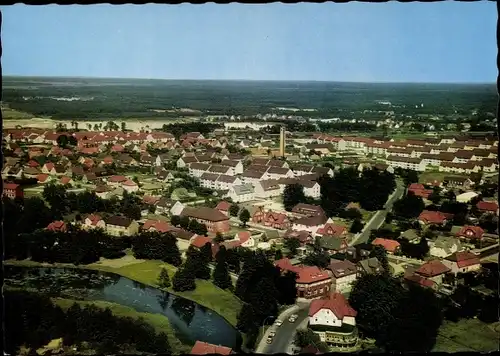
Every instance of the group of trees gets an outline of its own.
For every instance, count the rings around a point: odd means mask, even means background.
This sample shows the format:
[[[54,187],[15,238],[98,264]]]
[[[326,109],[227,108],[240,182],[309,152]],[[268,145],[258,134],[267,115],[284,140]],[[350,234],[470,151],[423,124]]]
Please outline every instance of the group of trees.
[[[235,295],[241,299],[245,304],[242,308],[237,318],[238,322],[237,326],[239,330],[246,333],[248,337],[248,344],[253,345],[257,337],[259,329],[265,322],[271,322],[278,314],[279,305],[289,305],[295,302],[297,292],[296,287],[296,274],[288,272],[282,275],[279,269],[273,265],[262,251],[250,251],[244,260],[243,269],[238,278],[235,289]]]
[[[73,146],[73,147],[77,145],[77,140],[74,136],[70,135],[62,134],[58,136],[56,140],[58,146],[62,148],[67,148],[69,144],[69,146]]]
[[[408,192],[404,197],[394,203],[393,207],[394,215],[400,218],[408,219],[412,219],[417,218],[424,209],[425,205],[422,198],[413,194],[413,192]]]
[[[123,250],[131,246],[129,238],[115,238],[105,234],[101,229],[84,230],[68,224],[67,232],[56,231],[52,231],[44,229],[39,229],[29,233],[22,233],[17,236],[13,235],[9,235],[5,237],[5,257],[18,259],[20,260],[28,258],[37,262],[59,263],[86,264],[97,262],[100,257],[111,258],[121,258],[124,254]]]
[[[421,232],[421,236],[418,243],[413,243],[404,238],[400,237],[399,238],[401,231],[397,230],[395,231],[384,228],[379,229],[375,229],[371,231],[370,236],[368,242],[372,242],[376,238],[383,238],[398,241],[400,244],[400,251],[395,253],[411,258],[422,260],[428,254],[429,250],[428,239],[432,239],[434,236],[432,231],[428,230],[424,232]]]
[[[378,346],[389,352],[429,352],[434,346],[439,328],[442,322],[442,306],[440,301],[432,290],[410,285],[406,287],[397,279],[386,273],[376,275],[370,274],[362,276],[355,281],[349,299],[349,303],[357,312],[357,324],[365,337],[374,338]]]
[[[194,233],[200,235],[207,236],[208,230],[205,224],[199,222],[195,219],[191,219],[186,216],[181,216],[175,215],[171,217],[171,224],[174,226],[183,228],[183,229]]]
[[[371,124],[363,122],[338,122],[334,123],[330,122],[319,122],[318,125],[320,132],[349,132],[347,133],[355,132],[373,132],[377,131],[377,127],[375,124]]]
[[[393,175],[386,171],[381,171],[375,168],[369,169],[365,169],[360,173],[354,168],[346,168],[340,170],[333,178],[326,176],[321,177],[318,181],[321,187],[321,206],[328,216],[334,216],[339,215],[340,211],[344,209],[347,204],[351,202],[358,202],[362,208],[370,211],[382,209],[388,197],[396,187],[395,179]]]
[[[157,334],[153,327],[141,319],[135,319],[128,317],[120,317],[113,315],[110,309],[102,309],[90,304],[83,308],[76,303],[65,310],[53,304],[49,297],[35,293],[19,291],[4,290],[5,312],[4,316],[5,326],[5,351],[9,354],[19,354],[20,347],[24,345],[32,350],[32,354],[36,354],[35,350],[46,345],[53,339],[63,338],[63,346],[71,347],[88,343],[90,349],[100,354],[132,353],[143,352],[157,354],[171,354],[172,350],[168,340],[168,336],[162,332]],[[126,344],[128,349],[122,349]]]
[[[142,232],[133,237],[132,244],[132,249],[135,257],[139,259],[160,260],[175,266],[180,266],[182,262],[181,255],[177,243],[177,238],[169,232],[165,233],[159,233],[161,232]]]
[[[174,135],[177,140],[184,134],[191,132],[199,132],[205,136],[210,133],[211,133],[216,129],[225,128],[222,124],[209,123],[205,123],[197,121],[198,122],[180,123],[176,123],[178,122],[163,125],[162,131],[170,133]]]
[[[306,198],[304,192],[303,186],[299,184],[290,184],[286,185],[283,193],[283,204],[286,211],[292,211],[293,207],[300,203],[306,203]]]

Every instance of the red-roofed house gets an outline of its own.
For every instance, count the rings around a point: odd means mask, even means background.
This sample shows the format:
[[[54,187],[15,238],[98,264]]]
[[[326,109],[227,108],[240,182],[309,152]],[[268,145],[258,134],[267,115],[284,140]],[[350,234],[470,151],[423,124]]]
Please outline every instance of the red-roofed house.
[[[464,251],[460,252],[456,252],[451,255],[447,257],[442,261],[446,266],[450,268],[452,273],[460,273],[458,272],[464,273],[479,270],[481,267],[480,260],[478,256],[468,251]]]
[[[103,219],[98,215],[94,214],[89,214],[85,219],[82,226],[87,229],[90,228],[90,229],[95,228],[100,228],[104,230],[106,227],[106,225]]]
[[[357,342],[356,317],[357,313],[349,304],[345,297],[339,293],[334,293],[323,299],[313,300],[310,305],[308,314],[309,318],[309,328],[313,330],[319,337],[322,342],[340,347],[351,347],[355,346]]]
[[[154,232],[154,231],[164,233],[172,230],[174,228],[167,223],[168,222],[157,220],[147,220],[144,224],[142,228],[143,231]]]
[[[122,183],[128,180],[125,176],[116,175],[109,177],[107,180],[107,184],[109,185],[118,186]]]
[[[439,260],[432,260],[425,263],[418,268],[414,273],[424,278],[432,281],[438,285],[442,283],[443,278],[446,273],[448,273],[452,270],[444,264]]]
[[[377,238],[373,240],[372,245],[378,245],[383,247],[388,253],[393,254],[399,250],[400,248],[400,243],[397,241],[389,239],[379,238]]]
[[[228,355],[232,353],[232,349],[228,347],[217,345],[211,344],[204,342],[200,341],[196,341],[196,342],[192,349],[190,353],[192,355],[205,355],[209,354]]]
[[[429,279],[427,279],[417,274],[413,273],[405,273],[404,278],[406,281],[420,285],[422,287],[433,288],[434,290],[437,286],[435,282]]]
[[[455,235],[457,236],[468,239],[482,239],[484,232],[484,231],[481,227],[477,226],[470,226],[466,225],[466,226],[461,227],[460,231]]]
[[[202,248],[207,242],[212,244],[212,238],[204,236],[200,236],[196,235],[190,242],[191,245],[198,248]]]
[[[59,231],[64,232],[68,229],[67,228],[66,224],[62,221],[54,221],[47,226],[47,230],[54,231]]]
[[[285,230],[291,227],[291,223],[286,214],[274,212],[270,210],[266,212],[262,207],[256,211],[252,217],[252,222],[260,224],[277,229]]]
[[[493,213],[497,215],[499,214],[499,208],[498,203],[494,202],[479,201],[476,206],[478,210],[484,212]]]
[[[44,164],[42,168],[42,173],[44,173],[54,175],[56,174],[55,166],[54,163],[50,162],[48,162]]]
[[[122,182],[122,188],[128,192],[129,193],[136,192],[139,190],[139,186],[134,181],[130,180],[125,180],[127,181]]]
[[[321,228],[319,228],[316,232],[316,236],[330,236],[339,237],[343,236],[347,234],[347,228],[344,226],[333,223],[333,220],[329,219],[325,225]]]
[[[279,269],[283,272],[289,271],[297,273],[297,278],[296,282],[297,290],[297,297],[311,299],[328,295],[330,292],[332,279],[326,270],[322,270],[315,266],[304,266],[302,265],[294,266],[287,257],[275,262],[275,266],[281,268]]]
[[[41,173],[37,175],[37,179],[38,183],[43,184],[47,183],[51,180],[49,175]]]
[[[23,188],[19,184],[3,182],[3,195],[6,196],[11,199],[19,198],[23,198],[24,196]]]
[[[229,216],[229,210],[232,204],[226,201],[221,201],[221,203],[220,201],[216,207],[216,209],[227,216]]]
[[[66,176],[62,176],[64,177],[61,177],[59,181],[61,183],[59,184],[66,185],[72,185],[74,184],[74,180],[73,182],[72,178]]]
[[[30,167],[39,167],[39,163],[38,162],[34,160],[31,160],[26,164]]]
[[[420,214],[418,219],[421,224],[426,225],[430,224],[437,225],[445,225],[449,217],[445,214],[441,212],[437,211],[429,211],[425,210]]]

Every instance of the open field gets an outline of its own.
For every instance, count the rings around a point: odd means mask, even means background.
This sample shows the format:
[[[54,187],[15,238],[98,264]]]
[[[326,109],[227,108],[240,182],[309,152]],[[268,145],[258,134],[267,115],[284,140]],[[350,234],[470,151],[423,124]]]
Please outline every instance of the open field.
[[[445,179],[443,178],[448,176],[459,177],[468,177],[468,175],[458,174],[460,173],[442,172],[425,172],[421,173],[419,178],[419,182],[422,183],[430,182],[434,180],[437,180],[441,182]]]
[[[29,260],[15,261],[17,260],[10,260],[4,261],[4,264],[19,265],[30,267],[48,267],[71,268],[79,268],[97,270],[106,272],[115,273],[119,275],[155,288],[159,288],[157,283],[161,268],[167,268],[171,279],[178,268],[157,260],[145,260],[137,263],[134,257],[130,256],[121,258],[121,262],[117,263],[113,260],[108,260],[104,259],[98,262],[89,265],[79,266],[58,263],[54,264],[33,262]],[[169,288],[165,289],[166,291],[193,301],[214,311],[227,320],[231,325],[235,326],[237,322],[237,316],[242,306],[242,302],[230,292],[217,288],[211,281],[201,280],[196,280],[196,290],[184,292],[176,292]]]
[[[438,352],[465,352],[469,351],[478,352],[486,352],[497,351],[499,348],[499,332],[500,322],[489,325],[482,322],[476,319],[464,319],[456,323],[445,321],[439,330],[439,334],[433,351]]]
[[[109,308],[114,316],[121,317],[129,317],[135,319],[142,318],[147,323],[154,327],[155,331],[158,333],[163,332],[168,335],[169,342],[172,348],[172,353],[177,354],[189,353],[192,345],[186,345],[176,338],[175,333],[168,320],[168,318],[160,314],[144,313],[138,312],[132,308],[118,304],[105,301],[84,301],[60,298],[52,298],[53,303],[59,306],[64,310],[68,309],[75,302],[83,307],[90,304],[102,309]]]

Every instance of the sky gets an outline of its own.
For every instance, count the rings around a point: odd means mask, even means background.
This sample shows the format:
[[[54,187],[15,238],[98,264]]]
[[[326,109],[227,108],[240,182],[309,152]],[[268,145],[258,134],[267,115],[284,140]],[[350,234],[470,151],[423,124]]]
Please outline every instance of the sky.
[[[375,82],[494,83],[497,77],[496,6],[494,2],[471,2],[445,1],[430,3],[361,3],[244,4],[164,5],[159,4],[137,5],[58,5],[32,6],[21,4],[2,6],[2,66],[4,75],[105,77],[110,78],[282,80]]]

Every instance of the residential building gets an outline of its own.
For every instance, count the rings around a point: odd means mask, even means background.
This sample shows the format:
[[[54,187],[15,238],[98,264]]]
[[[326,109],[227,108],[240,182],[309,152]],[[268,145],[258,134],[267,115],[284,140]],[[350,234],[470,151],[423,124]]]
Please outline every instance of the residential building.
[[[328,219],[325,215],[316,215],[312,216],[308,216],[292,221],[292,230],[299,231],[307,231],[314,235],[318,229],[324,226]]]
[[[429,242],[430,247],[429,254],[435,257],[444,258],[454,253],[462,250],[462,247],[460,243],[456,238],[449,236],[438,236],[434,242]]]
[[[289,271],[297,273],[296,288],[297,286],[297,296],[300,298],[312,299],[322,297],[328,295],[331,289],[331,278],[326,270],[322,270],[315,266],[308,266],[298,265],[294,266],[288,258],[284,258],[275,262],[275,266],[279,267],[283,273]]]
[[[308,216],[310,216],[327,215],[324,211],[321,207],[321,206],[302,203],[298,204],[292,208],[292,212]]]
[[[11,199],[19,198],[23,198],[24,196],[24,192],[22,186],[18,184],[13,183],[3,182],[3,195]]]
[[[320,340],[331,346],[338,348],[352,348],[356,346],[358,341],[358,335],[356,327],[356,317],[357,313],[349,304],[346,298],[341,293],[331,293],[328,297],[311,301],[309,309],[309,321],[308,326],[312,331],[318,335]]]
[[[378,259],[376,257],[372,257],[370,258],[364,259],[358,262],[357,265],[357,273],[358,277],[359,277],[365,274],[377,274],[382,272],[382,266]]]
[[[109,235],[114,236],[131,236],[137,234],[139,230],[139,224],[131,219],[123,216],[111,216],[105,220],[106,227],[106,231]]]
[[[449,256],[443,259],[443,264],[450,268],[451,272],[456,274],[459,273],[463,273],[480,270],[481,266],[479,256],[476,255],[468,251],[463,251],[461,252],[456,252]]]
[[[228,347],[217,345],[211,344],[201,341],[197,340],[190,353],[192,355],[209,355],[213,354],[224,355],[229,355],[232,353],[232,349]]]
[[[229,197],[236,203],[246,202],[250,201],[255,200],[255,190],[253,185],[251,184],[243,184],[241,185],[235,185],[230,187],[228,192],[227,195]]]
[[[345,293],[350,291],[354,282],[357,278],[357,268],[355,264],[348,260],[340,260],[332,259],[328,268],[332,273],[332,291],[341,293]]]
[[[268,211],[264,211],[263,207],[259,207],[254,213],[252,217],[252,222],[257,224],[261,224],[265,226],[271,227],[276,229],[285,230],[291,227],[291,223],[289,219],[286,214],[282,213],[274,212],[270,210]]]
[[[420,224],[425,225],[445,225],[450,218],[451,218],[450,214],[443,213],[439,211],[432,211],[424,210],[419,216],[418,220]]]
[[[89,229],[100,228],[104,230],[106,229],[106,225],[104,220],[98,215],[94,214],[90,214],[88,215],[87,215],[83,222],[82,227],[85,229]]]
[[[191,208],[193,207],[185,207],[180,214],[180,216],[186,216],[192,219],[196,219],[198,222],[206,225],[209,232],[216,233],[218,232],[223,233],[230,231],[229,221],[229,217],[225,215],[216,209],[205,207]]]
[[[381,238],[377,238],[373,240],[372,244],[375,245],[381,246],[386,250],[388,254],[394,254],[400,250],[400,244],[398,241],[387,239]]]

